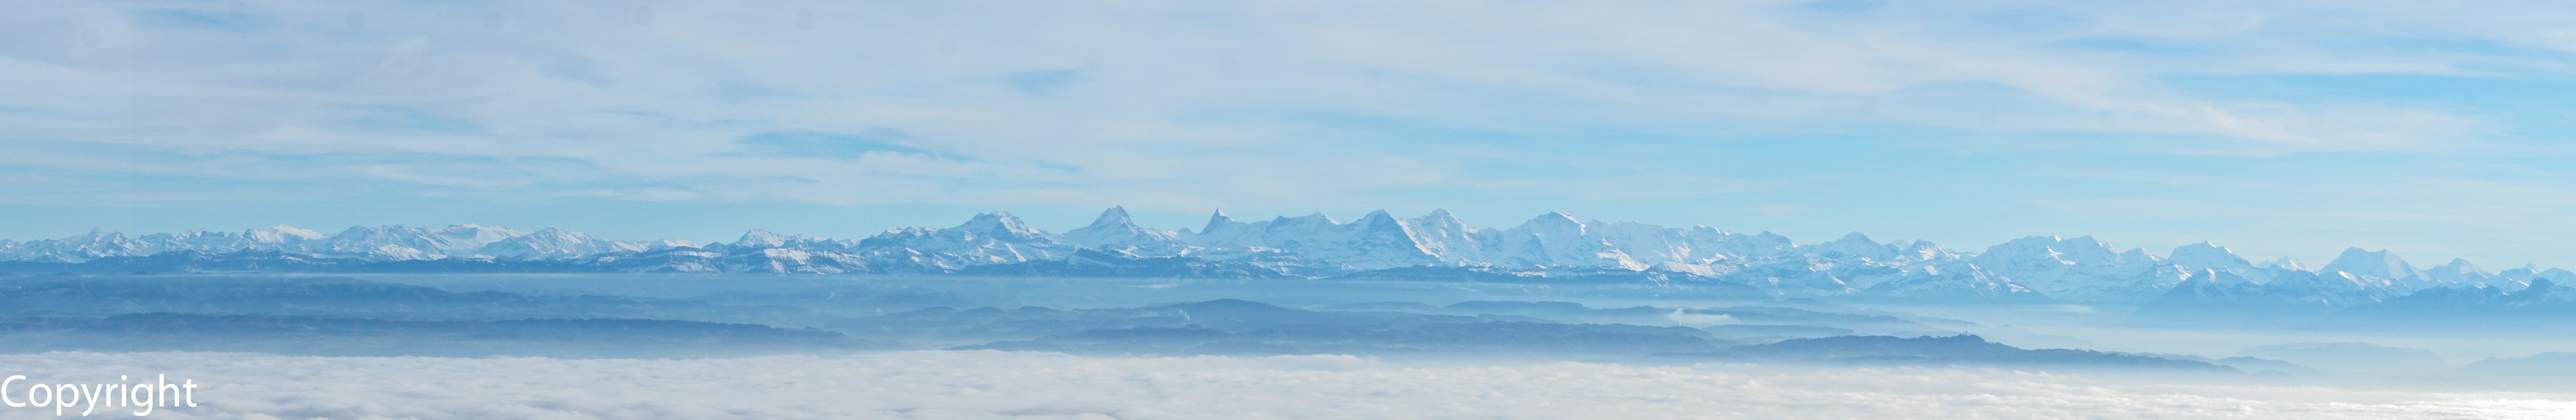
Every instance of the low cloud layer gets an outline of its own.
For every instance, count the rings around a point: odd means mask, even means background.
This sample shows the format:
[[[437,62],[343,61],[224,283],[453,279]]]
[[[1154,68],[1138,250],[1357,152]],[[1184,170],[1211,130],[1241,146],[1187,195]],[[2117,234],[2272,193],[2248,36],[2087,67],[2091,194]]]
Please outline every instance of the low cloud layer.
[[[533,419],[800,418],[982,419],[987,418],[1142,419],[1217,418],[2114,418],[2561,418],[2576,413],[2576,404],[2529,394],[2471,394],[2368,391],[2302,386],[2234,386],[2082,375],[1919,369],[1850,369],[1780,372],[1740,366],[1643,367],[1579,363],[1413,368],[1346,356],[1142,358],[1098,358],[1036,353],[924,351],[831,356],[804,355],[688,360],[497,358],[492,359],[295,357],[218,353],[56,353],[0,356],[0,364],[42,383],[112,382],[116,375],[166,374],[207,384],[196,397],[203,407],[156,412],[151,418],[528,418]],[[0,418],[53,418],[51,410],[0,407]]]

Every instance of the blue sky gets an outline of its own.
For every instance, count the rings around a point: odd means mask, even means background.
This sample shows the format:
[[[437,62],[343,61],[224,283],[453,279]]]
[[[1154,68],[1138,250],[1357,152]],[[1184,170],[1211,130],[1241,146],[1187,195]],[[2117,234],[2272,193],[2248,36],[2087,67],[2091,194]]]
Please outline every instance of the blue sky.
[[[562,227],[625,239],[729,240],[750,228],[849,238],[899,226],[950,226],[979,211],[1013,211],[1052,231],[1076,227],[1109,205],[1125,205],[1151,226],[1196,227],[1217,207],[1243,219],[1320,212],[1346,220],[1380,208],[1408,216],[1447,207],[1477,226],[1508,226],[1550,210],[1586,218],[1778,232],[1808,243],[1859,230],[1881,240],[1926,239],[1970,251],[2023,235],[2085,235],[2158,252],[2206,239],[2256,258],[2290,256],[2318,263],[2347,246],[2393,249],[2425,266],[2461,256],[2494,270],[2531,262],[2576,268],[2576,143],[2568,140],[2576,11],[2541,2],[1418,2],[592,2],[83,2],[27,0],[0,20],[0,237],[20,240],[78,235],[94,227],[139,232],[293,225],[332,232],[350,225],[483,223],[523,228]]]

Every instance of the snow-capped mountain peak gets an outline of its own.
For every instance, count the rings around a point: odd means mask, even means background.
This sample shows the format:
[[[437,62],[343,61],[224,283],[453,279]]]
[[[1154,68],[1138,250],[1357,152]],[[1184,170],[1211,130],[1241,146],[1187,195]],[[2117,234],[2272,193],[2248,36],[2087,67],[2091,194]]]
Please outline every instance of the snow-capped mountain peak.
[[[2425,279],[2439,285],[2492,286],[2491,282],[2496,279],[2494,274],[2490,273],[2462,258],[2456,258],[2451,261],[2442,265],[2429,268],[2423,271]]]
[[[1262,222],[1263,226],[1237,221],[1231,218],[1220,209],[1214,212],[1205,226],[1199,231],[1182,239],[1194,245],[1212,247],[1237,247],[1260,246],[1262,229],[1268,222]]]
[[[328,236],[314,231],[297,228],[281,224],[265,229],[252,229],[244,231],[244,235],[254,241],[269,243],[282,243],[314,240],[324,238]]]
[[[981,213],[966,222],[949,230],[1010,241],[1036,241],[1048,239],[1050,235],[1043,231],[1026,225],[1022,220],[1006,212]],[[1119,213],[1123,218],[1124,213],[1122,209]]]
[[[2204,269],[2214,269],[2226,271],[2256,269],[2254,264],[2232,252],[2232,250],[2205,241],[2198,243],[2180,246],[2170,252],[2164,261],[2175,266]]]
[[[1213,213],[1209,221],[1199,232],[1203,234],[1208,233],[1212,233],[1237,223],[1227,216],[1222,209],[1217,209]]]
[[[2288,258],[2253,264],[2227,248],[2205,242],[2181,246],[2160,257],[2138,248],[2122,251],[2092,237],[2031,236],[2012,240],[1969,256],[1923,241],[1878,242],[1857,231],[1830,241],[1803,245],[1771,232],[1740,234],[1709,227],[1672,228],[1636,222],[1584,221],[1564,212],[1546,212],[1510,228],[1474,228],[1446,209],[1404,219],[1380,209],[1343,223],[1320,213],[1246,223],[1215,210],[1201,232],[1141,227],[1124,207],[1110,207],[1085,226],[1054,234],[1034,228],[1008,213],[985,213],[951,228],[902,227],[860,240],[833,240],[750,230],[737,241],[699,248],[685,241],[618,242],[556,227],[530,233],[470,223],[431,229],[400,226],[356,227],[328,235],[282,225],[233,233],[197,231],[130,236],[100,228],[74,237],[18,242],[0,240],[0,259],[48,267],[171,252],[214,254],[250,251],[369,261],[488,257],[482,261],[536,259],[630,271],[830,273],[960,273],[991,265],[1062,262],[1069,258],[1173,258],[1193,264],[1229,264],[1293,276],[1330,277],[1387,269],[1494,270],[1541,277],[1647,271],[1659,279],[1730,282],[1795,294],[1962,295],[2109,303],[2148,300],[2180,284],[2203,282],[2313,294],[2331,302],[2363,302],[2440,285],[2472,285],[2514,290],[2538,280],[2576,285],[2576,272],[2527,266],[2491,274],[2462,259],[2419,271],[2387,251],[2348,250],[2319,274]]]
[[[1540,215],[1524,223],[1522,227],[1531,229],[1533,233],[1554,234],[1562,236],[1580,236],[1587,225],[1561,210]]]
[[[2343,251],[2336,259],[2319,270],[2324,273],[2344,272],[2359,276],[2373,277],[2401,282],[2409,282],[2420,278],[2416,269],[2395,254],[2386,250],[2370,251],[2355,247]]]
[[[392,260],[437,259],[451,256],[467,256],[488,245],[527,233],[508,229],[475,225],[454,225],[439,229],[412,228],[400,225],[389,225],[376,227],[354,226],[331,236],[300,241],[295,246],[296,250],[319,255],[350,256],[369,259]]]
[[[1067,244],[1101,250],[1122,252],[1138,255],[1169,256],[1183,253],[1190,245],[1180,239],[1177,232],[1146,228],[1136,225],[1123,207],[1113,207],[1106,210],[1088,226],[1067,231],[1055,237]]]
[[[498,257],[530,259],[548,259],[569,258],[615,252],[640,252],[653,248],[643,243],[612,241],[579,232],[550,227],[539,231],[495,242],[478,250],[477,254]]]
[[[730,245],[739,247],[759,248],[784,246],[788,241],[787,237],[762,229],[751,229]]]
[[[1130,229],[1136,228],[1128,212],[1121,206],[1114,206],[1106,210],[1087,227],[1096,228],[1107,228]]]

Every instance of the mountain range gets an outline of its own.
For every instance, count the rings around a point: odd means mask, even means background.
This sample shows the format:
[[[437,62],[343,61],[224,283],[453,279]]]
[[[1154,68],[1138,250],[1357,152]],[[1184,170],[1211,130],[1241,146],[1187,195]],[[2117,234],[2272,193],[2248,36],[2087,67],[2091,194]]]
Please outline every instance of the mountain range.
[[[330,235],[284,226],[233,233],[197,231],[130,236],[104,230],[69,238],[20,242],[0,240],[0,272],[474,272],[929,274],[1090,277],[1473,279],[1519,281],[1645,281],[1718,284],[1747,287],[1775,295],[2087,303],[2173,306],[2254,300],[2339,308],[2385,302],[2432,288],[2479,302],[2522,302],[2501,297],[2552,284],[2576,284],[2576,272],[2528,266],[2491,273],[2462,259],[2419,269],[2390,252],[2350,249],[2315,270],[2291,259],[2255,263],[2211,243],[2190,244],[2158,256],[2141,249],[2120,250],[2090,237],[2027,236],[1973,252],[1952,250],[1927,241],[1877,242],[1857,232],[1823,243],[1801,244],[1768,232],[1746,234],[1705,227],[1673,228],[1633,222],[1582,221],[1562,212],[1546,213],[1511,228],[1470,227],[1445,210],[1407,219],[1378,210],[1346,223],[1318,214],[1245,222],[1218,212],[1200,229],[1164,230],[1138,226],[1122,208],[1109,208],[1089,225],[1057,233],[1031,227],[1008,213],[982,213],[953,228],[899,228],[861,239],[833,239],[750,231],[734,242],[700,245],[680,240],[620,241],[554,228],[531,232],[468,224],[433,229],[400,226],[354,227]]]

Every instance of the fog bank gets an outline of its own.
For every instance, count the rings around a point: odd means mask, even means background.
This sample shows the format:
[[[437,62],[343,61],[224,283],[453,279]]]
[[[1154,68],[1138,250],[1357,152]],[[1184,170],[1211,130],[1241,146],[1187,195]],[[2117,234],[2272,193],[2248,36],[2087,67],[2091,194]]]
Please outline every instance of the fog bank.
[[[991,418],[1387,418],[1786,418],[2563,418],[2576,414],[2576,405],[2561,395],[2518,393],[2423,393],[2283,385],[2229,385],[2135,377],[1917,368],[1782,371],[1742,365],[1649,367],[1583,363],[1422,367],[1347,356],[1112,358],[994,351],[909,351],[832,356],[798,355],[679,360],[510,358],[304,357],[232,353],[60,353],[0,355],[0,364],[41,383],[113,382],[116,375],[168,375],[207,384],[195,398],[203,406],[155,412],[152,418],[531,418],[536,419],[799,418],[976,419]],[[0,407],[0,418],[53,418],[51,410]]]

